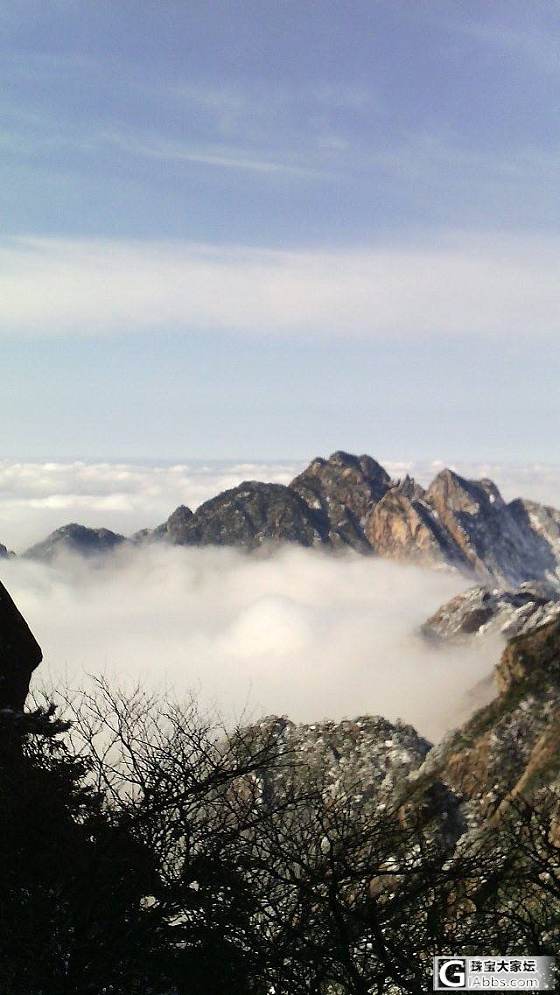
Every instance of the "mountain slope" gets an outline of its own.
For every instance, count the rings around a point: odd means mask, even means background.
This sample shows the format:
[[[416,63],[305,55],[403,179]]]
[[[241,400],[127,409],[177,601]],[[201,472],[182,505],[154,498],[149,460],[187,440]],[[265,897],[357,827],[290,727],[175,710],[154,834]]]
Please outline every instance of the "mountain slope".
[[[250,549],[268,541],[350,548],[358,552],[434,567],[451,567],[476,578],[506,587],[534,580],[560,582],[560,511],[519,499],[507,505],[492,480],[470,481],[449,470],[442,471],[426,490],[409,477],[394,482],[382,466],[368,455],[356,456],[338,450],[327,459],[317,458],[287,486],[247,482],[206,502],[194,513],[181,505],[164,525],[143,535],[152,540],[163,539],[179,545],[238,545]]]
[[[420,795],[435,781],[441,781],[462,798],[466,813],[474,825],[499,820],[516,798],[530,800],[543,788],[557,789],[560,784],[560,618],[524,635],[516,637],[509,642],[495,671],[497,695],[488,705],[479,710],[459,729],[454,731],[430,751],[422,765],[399,788],[403,796]]]
[[[491,480],[472,481],[461,477],[447,468],[436,477],[426,492],[426,500],[437,514],[438,520],[452,538],[477,576],[507,583],[518,584],[531,579],[542,579],[553,576],[558,566],[558,562],[547,539],[534,529],[529,519],[523,521],[504,501],[496,485]]]
[[[398,485],[388,490],[380,502],[372,509],[365,522],[365,533],[373,549],[382,557],[406,561],[429,567],[451,566],[467,571],[470,565],[459,546],[441,524],[426,500],[408,482],[404,488]]]
[[[192,514],[185,508],[176,510],[160,531],[161,537],[175,545],[230,545],[253,549],[268,543],[292,542],[307,547],[329,543],[329,524],[323,512],[312,508],[294,491],[283,485],[247,481],[205,502]]]

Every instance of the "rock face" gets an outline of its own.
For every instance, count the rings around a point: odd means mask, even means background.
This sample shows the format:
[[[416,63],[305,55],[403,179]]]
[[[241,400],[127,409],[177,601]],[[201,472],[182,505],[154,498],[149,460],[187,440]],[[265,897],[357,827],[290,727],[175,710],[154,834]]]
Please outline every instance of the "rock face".
[[[9,552],[6,546],[0,543],[0,559],[5,559],[9,558]]]
[[[522,523],[519,517],[503,500],[497,487],[490,480],[468,481],[449,470],[445,470],[432,481],[425,498],[437,514],[439,521],[457,545],[474,572],[481,578],[499,580],[503,583],[519,584],[527,580],[545,578],[553,575],[557,567],[556,559],[547,540],[532,528],[530,522]]]
[[[273,739],[280,754],[285,753],[291,758],[287,768],[281,765],[268,776],[263,786],[265,796],[272,797],[282,791],[287,779],[301,782],[305,787],[319,783],[324,796],[333,797],[342,796],[363,815],[370,813],[373,819],[384,809],[392,807],[394,794],[425,761],[432,745],[411,726],[398,721],[393,723],[379,716],[366,715],[337,722],[326,720],[310,724],[295,724],[285,717],[269,716],[243,732],[258,744],[269,743]],[[420,805],[425,818],[433,819],[446,836],[457,837],[464,828],[456,795],[437,779],[433,779],[426,791]]]
[[[544,554],[551,564],[555,560],[557,576],[560,576],[558,564],[560,563],[560,511],[533,501],[529,501],[521,499],[516,499],[509,504],[510,513],[516,521],[520,530],[524,532],[529,529],[541,538]]]
[[[163,535],[167,540],[175,544],[181,544],[183,535],[188,531],[188,528],[193,518],[193,513],[188,507],[181,505],[174,511],[165,524],[165,531]]]
[[[467,569],[468,564],[459,547],[440,524],[432,509],[422,496],[419,488],[408,477],[404,487],[395,487],[389,490],[368,516],[365,525],[365,533],[373,549],[382,557],[407,561],[430,567],[452,566],[461,569]]]
[[[97,556],[112,551],[126,541],[124,537],[104,528],[98,529],[88,528],[78,524],[69,524],[55,531],[45,540],[31,547],[24,555],[29,558],[49,563],[64,553],[77,554],[84,556]]]
[[[350,547],[362,552],[372,552],[363,530],[363,525],[368,511],[383,495],[390,485],[390,478],[384,469],[369,456],[358,457],[337,451],[328,460],[317,459],[288,486],[247,482],[203,504],[194,514],[187,508],[178,508],[166,524],[154,532],[176,544],[201,544],[238,545],[251,548],[269,541],[278,542],[287,541],[306,546],[325,544]]]
[[[327,459],[317,458],[288,486],[247,482],[205,503],[194,514],[182,505],[166,523],[141,538],[162,539],[178,544],[199,544],[240,545],[250,549],[268,540],[296,542],[304,546],[326,544],[334,548],[349,547],[356,551],[433,567],[453,568],[488,583],[516,586],[528,581],[554,581],[560,585],[560,512],[522,499],[506,504],[492,480],[470,481],[447,469],[440,473],[426,490],[409,477],[393,482],[383,467],[369,456],[355,456],[338,450]],[[301,499],[295,505],[289,496]]]
[[[410,788],[420,793],[435,779],[442,781],[463,799],[464,811],[473,824],[499,820],[517,796],[529,799],[542,787],[560,787],[560,617],[548,624],[510,641],[504,652],[495,674],[498,693],[492,702],[478,711],[458,730],[450,734],[428,754],[422,765],[409,776]]]
[[[496,582],[503,586],[518,585],[531,580],[553,580],[558,583],[560,576],[560,513],[533,503],[519,500],[507,505],[494,483],[486,479],[479,481],[466,480],[450,470],[443,470],[425,491],[409,478],[388,490],[383,498],[370,511],[365,523],[365,534],[374,550],[381,556],[415,562],[428,566],[451,566],[477,577],[487,583]]]
[[[181,505],[171,514],[167,521],[153,529],[144,529],[131,536],[131,541],[136,544],[147,544],[159,541],[164,541],[180,545],[182,544],[182,536],[187,533],[189,523],[193,516],[193,512],[186,505]]]
[[[272,731],[277,742],[296,762],[293,769],[302,771],[302,778],[317,775],[326,793],[346,792],[355,805],[374,813],[387,806],[395,810],[401,805],[422,809],[439,820],[450,840],[458,840],[463,834],[496,824],[518,796],[530,800],[544,787],[560,791],[560,618],[509,642],[495,671],[496,694],[491,701],[433,747],[410,726],[366,715],[352,720],[296,725],[285,718],[269,717],[250,729],[253,738],[266,740]],[[271,792],[284,776],[281,766],[268,787]]]
[[[0,709],[22,710],[29,688],[31,674],[41,661],[42,655],[41,649],[4,586],[0,582]]]
[[[466,747],[460,757],[451,749],[446,760],[446,777],[481,803],[485,814],[520,794],[528,797],[540,788],[557,783],[560,769],[560,618],[546,625],[510,641],[495,672],[499,693],[497,699],[470,720],[461,732]]]
[[[306,502],[309,507],[319,512],[328,522],[333,545],[347,545],[362,552],[370,551],[368,540],[363,530],[368,513],[383,497],[391,486],[390,476],[377,462],[367,455],[357,457],[344,452],[336,452],[327,459],[316,458],[304,472],[297,476],[290,485]]]
[[[560,615],[560,590],[552,584],[544,582],[528,582],[510,591],[482,586],[473,587],[451,599],[438,609],[423,625],[422,633],[429,638],[440,641],[455,641],[499,632],[507,639],[529,632]]]
[[[338,722],[327,720],[309,724],[295,724],[284,717],[270,716],[262,720],[254,730],[267,736],[271,731],[286,752],[304,754],[306,765],[326,775],[326,787],[340,783],[350,789],[360,784],[362,797],[372,797],[389,788],[395,780],[415,769],[422,763],[430,749],[430,743],[418,734],[413,727],[399,721],[392,723],[384,718],[370,715]]]
[[[307,547],[329,543],[329,525],[323,513],[309,507],[299,494],[287,487],[277,484],[267,484],[249,481],[225,492],[201,505],[194,514],[184,507],[177,509],[162,529],[162,537],[176,545],[230,545],[253,549],[268,543],[292,542]]]

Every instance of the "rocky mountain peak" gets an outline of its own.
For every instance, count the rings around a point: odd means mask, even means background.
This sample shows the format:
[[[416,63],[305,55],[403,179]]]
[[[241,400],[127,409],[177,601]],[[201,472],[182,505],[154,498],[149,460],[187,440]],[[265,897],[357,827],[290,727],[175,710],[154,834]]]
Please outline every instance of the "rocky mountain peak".
[[[506,584],[518,584],[528,580],[547,578],[547,570],[552,564],[547,545],[527,523],[523,526],[505,503],[497,487],[491,480],[474,481],[463,478],[451,470],[443,470],[434,480],[426,492],[426,500],[436,513],[439,521],[461,552],[472,571],[484,580],[494,579]]]
[[[52,533],[43,541],[31,547],[24,555],[28,558],[49,562],[66,553],[76,554],[83,556],[97,556],[112,551],[125,542],[125,537],[104,528],[91,528],[75,523],[71,523],[60,528]]]
[[[319,781],[326,792],[333,795],[344,795],[362,809],[390,804],[395,785],[404,782],[409,774],[423,763],[432,745],[411,726],[400,721],[392,722],[380,716],[365,715],[338,721],[328,720],[297,724],[286,718],[273,715],[266,717],[246,731],[254,742],[267,742],[273,737],[279,751],[294,757],[296,763],[290,766],[296,776]],[[274,791],[285,780],[285,772],[281,768],[278,774],[273,774],[267,791]]]
[[[193,517],[193,513],[191,509],[184,505],[180,505],[170,516],[166,523],[166,536],[169,541],[176,543],[180,541],[185,529],[187,529]]]
[[[426,492],[424,488],[413,478],[406,474],[405,477],[398,481],[396,483],[392,488],[392,492],[403,496],[411,500],[424,500]]]
[[[534,534],[539,544],[542,559],[546,564],[546,575],[560,580],[560,510],[531,501],[517,498],[508,505],[508,511],[523,533],[529,531]]]
[[[268,542],[293,542],[305,546],[311,546],[329,543],[329,533],[328,522],[321,513],[307,505],[300,495],[284,485],[251,481],[246,481],[238,486],[224,492],[204,503],[193,513],[183,505],[175,511],[163,528],[164,538],[176,545],[234,545],[246,548],[256,548]]]
[[[387,486],[391,485],[391,479],[383,467],[377,461],[367,454],[363,454],[359,456],[354,455],[342,450],[338,450],[331,454],[327,460],[317,460],[312,462],[320,462],[324,465],[338,466],[357,474],[362,475],[372,483],[378,482],[382,485]]]
[[[478,482],[479,486],[485,491],[491,504],[504,506],[505,503],[501,494],[496,484],[490,478],[481,478]]]
[[[472,515],[476,515],[490,506],[504,507],[504,502],[498,489],[492,481],[486,478],[479,481],[468,480],[460,476],[451,469],[444,469],[435,478],[430,485],[426,493],[426,499],[440,515],[451,512],[458,513],[462,512]]]
[[[317,458],[291,482],[290,487],[300,495],[310,507],[320,512],[327,518],[331,532],[331,539],[334,545],[347,545],[362,552],[369,552],[369,545],[363,529],[367,513],[384,496],[391,484],[390,478],[382,466],[366,454],[359,457],[338,450],[326,460]]]

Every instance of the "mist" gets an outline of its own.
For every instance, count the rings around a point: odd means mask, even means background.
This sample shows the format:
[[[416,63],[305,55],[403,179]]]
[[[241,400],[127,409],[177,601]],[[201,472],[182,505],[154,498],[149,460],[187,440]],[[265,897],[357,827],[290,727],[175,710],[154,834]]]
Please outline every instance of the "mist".
[[[103,675],[120,686],[137,683],[182,698],[193,692],[205,707],[218,711],[226,722],[255,719],[266,714],[286,714],[296,722],[374,714],[409,722],[433,741],[464,717],[475,704],[468,692],[489,673],[498,659],[499,643],[474,640],[470,646],[434,649],[417,635],[418,626],[445,600],[467,585],[454,573],[422,570],[352,554],[343,555],[292,548],[252,555],[225,548],[192,549],[162,546],[122,549],[105,561],[93,562],[67,556],[51,566],[20,559],[2,562],[2,578],[42,645],[45,661],[34,676],[34,686],[84,688],[94,675]]]

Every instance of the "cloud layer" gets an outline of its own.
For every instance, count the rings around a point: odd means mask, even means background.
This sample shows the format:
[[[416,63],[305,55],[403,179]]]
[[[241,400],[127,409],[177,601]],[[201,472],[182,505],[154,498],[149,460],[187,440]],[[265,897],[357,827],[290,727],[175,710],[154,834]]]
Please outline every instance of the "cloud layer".
[[[558,293],[558,241],[554,238],[460,237],[442,235],[437,244],[339,252],[263,250],[252,248],[195,245],[184,242],[73,241],[51,238],[11,239],[0,246],[0,330],[3,334],[24,333],[42,335],[131,333],[142,330],[226,330],[261,336],[271,334],[349,335],[372,337],[488,334],[529,339],[534,335],[558,336],[560,320]]]
[[[271,556],[249,556],[225,549],[196,550],[161,547],[122,552],[99,568],[71,559],[57,568],[16,560],[2,566],[2,577],[31,624],[45,652],[45,663],[36,677],[36,685],[83,687],[89,675],[103,673],[118,684],[140,681],[150,688],[168,688],[181,697],[194,690],[205,706],[216,707],[227,720],[277,713],[308,721],[370,713],[408,720],[430,737],[437,737],[465,713],[465,694],[489,672],[497,657],[497,646],[436,652],[423,644],[414,631],[427,615],[462,585],[457,577],[384,563],[355,555],[340,557],[290,548]]]

